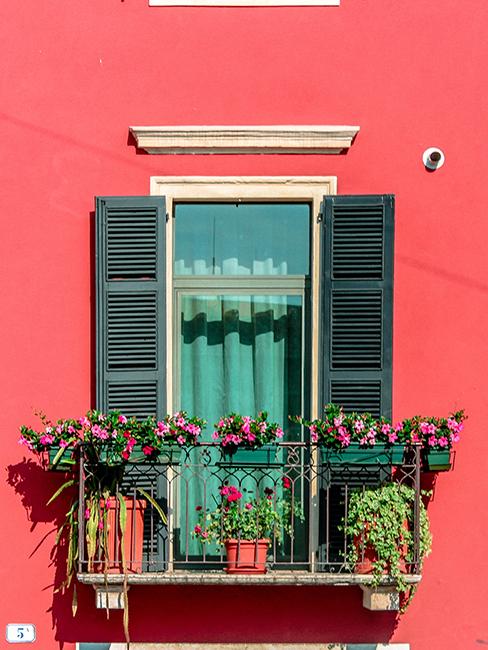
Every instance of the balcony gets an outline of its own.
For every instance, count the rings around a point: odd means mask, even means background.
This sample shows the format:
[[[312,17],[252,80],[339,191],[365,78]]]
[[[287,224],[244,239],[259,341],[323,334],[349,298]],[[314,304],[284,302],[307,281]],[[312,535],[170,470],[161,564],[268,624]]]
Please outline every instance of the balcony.
[[[397,465],[384,458],[377,462],[359,461],[343,464],[323,456],[316,446],[300,442],[284,442],[267,451],[247,451],[247,457],[225,456],[217,445],[209,443],[190,449],[177,449],[164,463],[138,462],[128,465],[119,487],[120,494],[143,501],[142,513],[128,508],[123,559],[120,541],[120,503],[116,498],[110,526],[117,529],[109,563],[97,555],[89,562],[84,541],[86,537],[83,503],[80,499],[80,521],[78,581],[95,586],[98,607],[122,607],[121,590],[124,583],[130,585],[197,584],[202,585],[357,585],[363,588],[365,606],[371,609],[398,609],[398,591],[391,576],[386,574],[374,582],[371,574],[356,572],[349,559],[352,543],[343,530],[343,521],[347,518],[351,495],[368,488],[393,482],[413,488],[415,495],[412,523],[413,551],[403,568],[405,584],[420,582],[420,448],[411,449]],[[225,571],[226,563],[225,549],[214,544],[203,544],[192,534],[203,512],[216,507],[221,499],[219,491],[223,485],[234,485],[244,494],[243,501],[254,496],[286,501],[289,505],[287,513],[290,536],[277,527],[270,540],[265,573],[232,574]],[[80,462],[80,495],[84,495],[84,481],[114,470],[88,466]],[[364,560],[367,550],[356,543],[359,560]],[[142,548],[136,548],[138,538],[142,538]]]

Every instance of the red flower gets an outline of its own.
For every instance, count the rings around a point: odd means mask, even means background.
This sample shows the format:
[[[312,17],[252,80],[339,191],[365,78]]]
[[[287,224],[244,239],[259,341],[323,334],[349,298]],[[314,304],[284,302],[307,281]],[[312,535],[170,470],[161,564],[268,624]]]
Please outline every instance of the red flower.
[[[282,480],[283,487],[286,489],[290,489],[291,487],[291,481],[286,475]]]

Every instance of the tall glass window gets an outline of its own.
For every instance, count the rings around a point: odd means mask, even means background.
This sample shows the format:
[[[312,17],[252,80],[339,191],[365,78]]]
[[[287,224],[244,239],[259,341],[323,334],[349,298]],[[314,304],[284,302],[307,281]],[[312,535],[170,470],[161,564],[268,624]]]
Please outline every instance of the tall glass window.
[[[182,203],[175,206],[175,232],[174,273],[176,330],[178,334],[176,349],[177,396],[180,408],[203,417],[209,422],[207,437],[211,434],[213,424],[223,415],[231,411],[252,415],[263,409],[293,437],[287,415],[304,412],[306,362],[309,278],[310,274],[310,205],[302,203]]]

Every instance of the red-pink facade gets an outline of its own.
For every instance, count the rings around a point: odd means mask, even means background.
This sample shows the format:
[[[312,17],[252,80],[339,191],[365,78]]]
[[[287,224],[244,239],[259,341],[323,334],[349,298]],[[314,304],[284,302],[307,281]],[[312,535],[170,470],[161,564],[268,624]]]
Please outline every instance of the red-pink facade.
[[[34,423],[33,411],[40,408],[54,418],[76,416],[92,406],[94,379],[93,284],[93,195],[148,195],[150,176],[336,176],[339,194],[393,193],[396,197],[393,394],[394,419],[421,413],[441,415],[465,407],[469,417],[452,472],[439,475],[429,510],[434,541],[417,594],[404,616],[363,610],[358,587],[283,587],[151,586],[131,589],[130,632],[134,642],[406,642],[414,650],[474,649],[488,643],[487,531],[488,453],[484,375],[488,363],[486,337],[488,306],[487,218],[486,81],[488,6],[484,0],[343,1],[337,7],[149,7],[146,0],[89,0],[4,2],[0,9],[1,78],[2,348],[1,356],[3,456],[0,604],[0,647],[8,647],[3,631],[7,622],[35,623],[39,649],[72,648],[76,641],[122,641],[121,613],[95,610],[93,588],[79,584],[77,617],[71,617],[71,598],[52,592],[62,568],[50,563],[55,515],[44,505],[60,479],[44,472],[17,442],[20,423]],[[361,126],[359,134],[346,155],[144,155],[128,134],[133,125],[185,125],[348,124]],[[421,154],[432,145],[445,152],[445,165],[433,173],[425,170]]]

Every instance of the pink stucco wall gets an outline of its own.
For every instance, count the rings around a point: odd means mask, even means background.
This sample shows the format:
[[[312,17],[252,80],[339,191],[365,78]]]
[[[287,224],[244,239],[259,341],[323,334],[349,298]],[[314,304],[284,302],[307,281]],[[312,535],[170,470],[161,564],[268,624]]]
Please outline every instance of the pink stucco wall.
[[[406,641],[413,650],[467,650],[488,644],[486,535],[487,531],[488,449],[485,421],[486,328],[488,309],[487,217],[486,82],[488,5],[485,0],[412,0],[408,2],[342,0],[341,7],[305,8],[150,8],[145,0],[26,0],[0,4],[1,329],[2,438],[3,478],[0,484],[3,518],[0,552],[0,629],[8,622],[33,622],[37,627],[39,648],[50,650],[81,640],[121,640],[120,615],[95,611],[92,588],[80,586],[78,616],[71,619],[70,599],[52,595],[55,569],[49,561],[54,515],[43,506],[58,480],[43,473],[16,443],[19,423],[34,422],[33,409],[41,408],[54,418],[82,414],[92,402],[92,212],[94,195],[147,194],[150,175],[337,175],[340,193],[395,193],[396,201],[394,364],[394,415],[399,418],[419,412],[440,415],[464,406],[470,416],[464,438],[458,449],[455,472],[439,476],[430,510],[435,545],[413,605],[398,622],[393,614],[364,611],[357,588],[134,588],[131,593],[131,625],[133,641]],[[136,151],[127,131],[130,124],[358,124],[362,129],[349,154],[342,156],[148,156]],[[421,162],[422,151],[435,144],[447,154],[444,168],[428,174]]]

